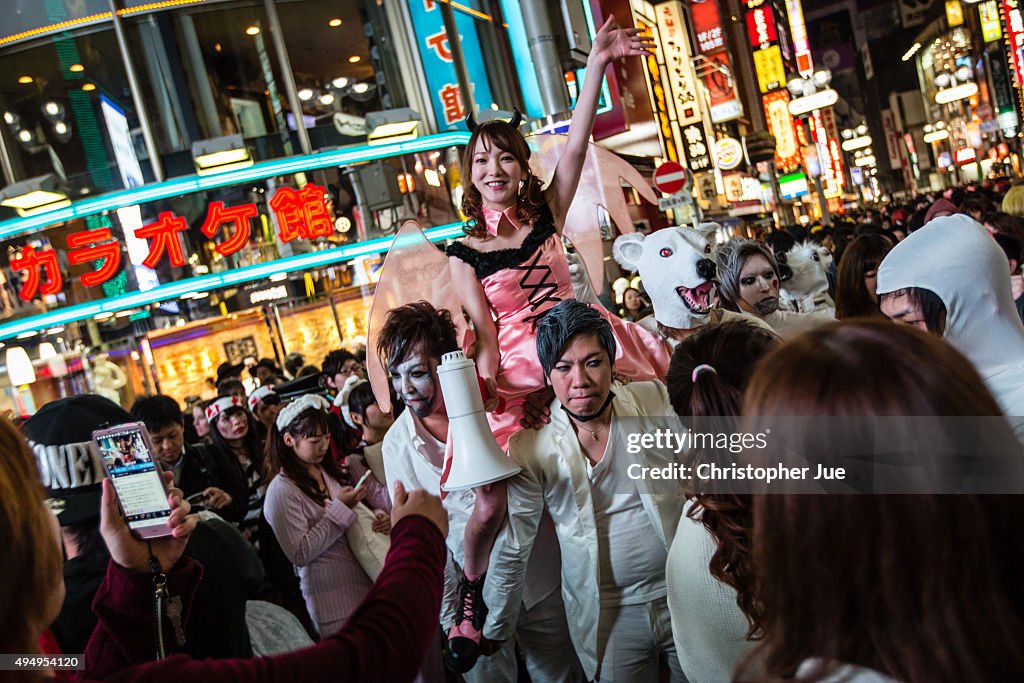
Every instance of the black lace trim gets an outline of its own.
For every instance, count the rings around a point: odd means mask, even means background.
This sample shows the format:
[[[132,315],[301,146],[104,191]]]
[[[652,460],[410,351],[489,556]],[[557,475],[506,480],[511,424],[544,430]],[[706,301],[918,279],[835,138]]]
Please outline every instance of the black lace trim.
[[[545,205],[540,216],[521,246],[516,248],[502,249],[486,252],[478,251],[461,242],[454,242],[445,249],[446,255],[457,257],[472,266],[478,279],[482,279],[501,270],[518,266],[526,261],[548,238],[556,233],[550,209]]]

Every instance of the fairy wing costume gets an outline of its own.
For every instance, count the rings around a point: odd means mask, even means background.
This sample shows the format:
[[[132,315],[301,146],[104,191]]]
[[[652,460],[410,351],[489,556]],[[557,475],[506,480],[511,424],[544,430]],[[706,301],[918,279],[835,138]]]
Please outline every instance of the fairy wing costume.
[[[459,241],[448,248],[447,256],[429,243],[412,221],[405,224],[387,255],[377,287],[369,321],[368,374],[381,409],[391,407],[387,374],[375,352],[377,334],[391,308],[425,298],[438,308],[448,308],[461,332],[468,327],[457,293],[452,286],[446,258],[455,256],[473,267],[495,318],[499,354],[498,389],[506,404],[504,412],[487,414],[490,425],[501,447],[518,427],[522,402],[528,394],[546,385],[536,353],[535,324],[537,319],[562,300],[574,297],[567,259],[549,207],[544,207],[541,217],[529,228],[531,232],[519,248],[480,252]],[[589,272],[602,273],[603,261],[599,206],[624,233],[634,231],[620,183],[620,177],[635,186],[642,195],[653,200],[654,195],[638,172],[617,156],[592,144],[583,170],[578,193],[568,213],[563,234],[573,241]],[[616,372],[632,379],[663,378],[669,362],[669,351],[661,337],[599,309],[612,326],[617,340]],[[546,135],[527,138],[534,151],[530,163],[538,177],[549,180],[566,137]],[[463,349],[471,346],[471,336],[461,335]],[[594,283],[595,291],[601,291],[603,278]]]

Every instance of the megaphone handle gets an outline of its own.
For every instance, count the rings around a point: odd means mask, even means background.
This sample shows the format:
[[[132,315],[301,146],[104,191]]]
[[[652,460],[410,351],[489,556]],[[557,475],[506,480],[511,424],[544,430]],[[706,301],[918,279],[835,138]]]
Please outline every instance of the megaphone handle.
[[[477,375],[478,385],[483,399],[485,403],[492,398],[487,388],[485,380],[478,374]],[[499,396],[497,408],[492,413],[499,414],[504,412],[506,405],[504,397]]]

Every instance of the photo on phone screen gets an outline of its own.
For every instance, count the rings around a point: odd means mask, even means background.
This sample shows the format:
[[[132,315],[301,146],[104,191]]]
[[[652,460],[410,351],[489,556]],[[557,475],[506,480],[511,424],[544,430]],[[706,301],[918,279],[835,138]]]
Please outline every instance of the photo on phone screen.
[[[130,529],[137,531],[142,528],[163,526],[171,513],[160,471],[154,462],[151,451],[141,424],[132,423],[94,433],[94,442],[98,448],[108,475],[111,479],[120,502],[123,513]]]

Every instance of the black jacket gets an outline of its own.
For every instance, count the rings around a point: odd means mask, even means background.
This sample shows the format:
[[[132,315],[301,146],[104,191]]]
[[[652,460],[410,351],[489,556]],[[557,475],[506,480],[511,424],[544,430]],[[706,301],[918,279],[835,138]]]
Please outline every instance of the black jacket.
[[[212,486],[222,489],[232,498],[231,504],[214,511],[226,520],[237,524],[245,517],[248,506],[247,492],[234,472],[231,463],[226,460],[225,456],[216,449],[203,444],[193,444],[185,446],[181,468],[177,484],[187,498]]]

